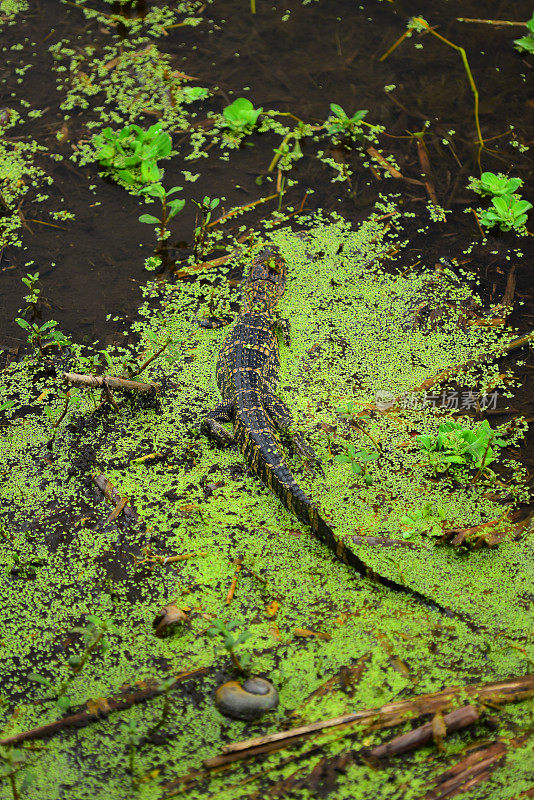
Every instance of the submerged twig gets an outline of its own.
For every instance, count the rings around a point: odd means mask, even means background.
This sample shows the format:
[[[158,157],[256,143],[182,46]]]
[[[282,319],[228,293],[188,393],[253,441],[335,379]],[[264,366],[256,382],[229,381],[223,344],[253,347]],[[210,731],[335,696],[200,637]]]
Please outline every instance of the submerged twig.
[[[94,483],[104,496],[108,502],[115,506],[114,510],[108,518],[108,522],[113,520],[122,512],[134,521],[138,520],[138,515],[134,508],[128,505],[128,498],[124,497],[116,490],[111,482],[102,474],[92,473],[91,477]]]
[[[376,758],[382,758],[404,753],[431,742],[436,736],[436,726],[433,720],[406,733],[398,736],[376,747],[371,751],[370,755]],[[477,721],[481,715],[473,705],[468,705],[454,710],[442,718],[443,727],[442,731],[443,735],[447,735],[470,725]]]
[[[124,710],[158,696],[174,688],[185,679],[207,673],[207,668],[199,668],[179,674],[170,687],[161,687],[159,683],[153,683],[147,687],[131,693],[122,695],[117,698],[107,698],[99,701],[97,710],[86,710],[75,713],[38,727],[12,735],[0,740],[0,746],[17,745],[25,741],[40,739],[54,735],[68,727],[83,727],[98,720],[105,718],[115,711]]]
[[[482,362],[489,357],[502,356],[529,343],[534,340],[534,330],[524,335],[513,340],[499,352],[493,352],[485,353],[462,364],[453,366],[424,381],[422,385],[412,390],[415,392],[421,392],[426,391],[435,385],[450,377],[455,376]]]
[[[421,695],[375,708],[361,710],[337,717],[319,721],[272,734],[238,742],[223,747],[220,755],[204,761],[204,766],[209,769],[254,755],[281,749],[298,742],[311,735],[330,729],[365,723],[379,729],[396,725],[409,719],[446,710],[460,697],[466,696],[481,702],[502,703],[515,702],[534,696],[534,672],[523,676],[498,682],[470,684],[465,686],[451,686],[440,691]]]
[[[146,392],[159,389],[159,384],[155,383],[144,383],[117,377],[104,375],[98,376],[65,372],[61,375],[64,381],[81,388],[91,388],[108,390],[112,389],[135,390],[141,392]],[[146,362],[142,369],[149,363],[150,362]]]

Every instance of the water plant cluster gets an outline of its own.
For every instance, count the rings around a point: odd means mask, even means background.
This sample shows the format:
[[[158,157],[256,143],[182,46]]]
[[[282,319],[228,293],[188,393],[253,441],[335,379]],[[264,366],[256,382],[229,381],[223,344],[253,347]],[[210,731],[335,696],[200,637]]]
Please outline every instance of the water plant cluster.
[[[522,186],[522,180],[518,178],[509,178],[501,173],[496,174],[489,172],[484,172],[479,179],[471,178],[469,188],[483,196],[490,196],[492,205],[488,209],[479,210],[479,219],[482,226],[490,228],[498,224],[501,231],[509,231],[513,229],[519,233],[526,233],[527,212],[532,208],[532,204],[520,197],[516,190]]]
[[[74,713],[93,717],[90,724],[52,736],[44,744],[0,745],[0,794],[10,799],[58,800],[62,797],[164,800],[183,790],[192,796],[274,796],[294,770],[286,753],[272,754],[256,775],[251,763],[198,778],[201,762],[218,754],[220,743],[340,714],[455,684],[522,674],[534,654],[528,638],[531,568],[521,514],[529,498],[530,476],[517,455],[529,423],[519,415],[507,422],[481,420],[488,391],[506,402],[519,382],[498,360],[517,335],[502,309],[490,305],[468,263],[424,263],[410,257],[402,194],[385,190],[360,225],[335,212],[305,211],[310,162],[356,204],[361,173],[427,194],[430,220],[445,221],[424,163],[438,137],[457,159],[453,136],[428,121],[408,137],[423,171],[413,179],[385,145],[395,138],[379,123],[379,105],[327,98],[320,115],[301,118],[261,99],[202,85],[164,49],[169,33],[207,25],[206,6],[199,0],[150,7],[140,14],[108,0],[104,6],[81,0],[67,8],[84,23],[74,38],[46,41],[60,93],[61,126],[51,135],[62,155],[24,135],[24,124],[42,113],[0,109],[0,158],[2,247],[19,243],[24,226],[42,224],[69,231],[75,216],[66,208],[50,212],[53,222],[35,219],[29,202],[46,198],[47,159],[68,159],[68,169],[90,176],[91,208],[98,208],[104,189],[130,206],[133,221],[153,226],[157,245],[144,264],[159,275],[145,286],[138,316],[106,345],[82,343],[63,333],[41,287],[48,259],[24,265],[18,317],[22,356],[6,366],[0,403],[0,553],[2,618],[0,635],[5,657],[1,739]],[[240,300],[239,278],[265,243],[277,244],[289,267],[288,285],[278,310],[292,324],[291,344],[281,343],[280,395],[323,464],[316,472],[287,448],[290,470],[335,531],[370,567],[362,577],[335,559],[247,469],[239,450],[219,450],[199,431],[202,418],[219,400],[214,367],[227,329],[202,328],[203,317],[235,312]],[[438,716],[433,721],[441,756],[429,758],[429,750],[373,771],[365,761],[346,759],[346,740],[326,734],[320,754],[297,744],[299,769],[312,776],[339,756],[345,761],[331,793],[333,800],[384,794],[415,800],[476,737],[490,735],[483,716],[473,737],[443,737]],[[474,214],[482,228],[526,234],[531,205],[519,195],[522,179],[480,170],[469,186],[491,203]],[[220,681],[253,674],[267,677],[279,690],[280,705],[249,731],[241,721],[223,719],[213,700]],[[520,796],[525,789],[521,765],[529,758],[529,709],[521,703],[493,716],[491,735],[516,744],[486,784],[496,796]],[[263,145],[265,161],[251,182],[260,197],[235,206],[196,181],[207,158],[227,164]],[[478,92],[465,49],[443,37],[438,27],[417,16],[379,61],[386,60],[406,38],[454,49],[474,103],[473,137],[480,161],[486,150]],[[470,408],[453,407],[438,397],[458,379],[474,399]],[[431,605],[372,583],[373,571],[433,599]],[[12,21],[26,3],[0,0],[0,20]],[[260,208],[264,222],[246,225],[244,215]],[[374,729],[362,741],[367,749],[383,740]],[[161,636],[161,618],[176,615]],[[72,372],[82,376],[86,384],[68,383]],[[144,702],[124,703],[140,691]],[[296,203],[296,187],[307,189]]]
[[[290,463],[300,483],[343,537],[389,536],[411,545],[387,550],[365,547],[365,559],[377,570],[429,593],[454,610],[469,610],[477,631],[449,616],[437,672],[430,645],[444,621],[439,613],[356,578],[314,539],[295,535],[295,520],[267,490],[241,468],[238,453],[217,450],[198,433],[197,421],[218,400],[213,368],[225,331],[190,324],[207,312],[226,266],[197,283],[150,283],[129,344],[109,346],[102,355],[73,342],[57,352],[55,363],[82,372],[123,372],[167,385],[146,405],[132,397],[118,410],[96,390],[78,390],[78,405],[64,403],[62,378],[44,377],[40,351],[9,367],[4,376],[5,395],[12,404],[2,412],[5,428],[0,455],[13,477],[2,483],[0,557],[10,576],[6,586],[13,614],[1,635],[9,644],[7,692],[18,701],[19,716],[5,718],[10,732],[40,724],[67,709],[104,708],[119,686],[156,678],[158,686],[183,670],[206,670],[194,680],[200,703],[186,701],[174,690],[76,733],[90,767],[84,777],[83,798],[103,779],[110,798],[123,797],[131,786],[164,795],[166,783],[217,751],[222,717],[210,700],[221,672],[239,668],[267,676],[279,689],[281,710],[267,720],[265,730],[276,730],[284,713],[298,707],[349,659],[375,652],[348,700],[343,693],[319,693],[309,708],[321,718],[376,701],[376,686],[386,686],[380,697],[386,702],[417,679],[418,691],[487,672],[488,660],[506,673],[520,656],[494,635],[504,616],[512,645],[526,623],[522,594],[526,564],[513,541],[514,524],[503,516],[502,496],[509,509],[526,497],[526,481],[519,464],[503,456],[504,447],[521,441],[522,427],[490,433],[487,427],[430,407],[398,408],[381,413],[374,404],[377,390],[388,386],[397,397],[450,364],[464,362],[477,353],[499,352],[514,332],[487,325],[462,331],[451,316],[444,329],[425,332],[403,329],[407,303],[416,305],[429,275],[382,268],[395,241],[379,217],[392,213],[398,230],[401,214],[390,204],[356,230],[340,217],[309,216],[304,240],[286,226],[269,232],[290,265],[289,285],[279,311],[293,321],[293,342],[282,354],[281,392],[322,460],[325,477],[310,475],[293,456]],[[37,752],[8,749],[3,774],[20,788],[26,778],[36,800],[58,796],[50,775],[62,763],[65,780],[76,782],[80,767],[70,759],[68,733]],[[461,560],[440,541],[448,527],[485,525],[493,520],[505,539],[488,560],[476,552]],[[475,483],[437,483],[428,454],[460,452],[473,475],[489,440],[494,474],[482,473]],[[478,393],[493,385],[506,392],[497,363],[490,358],[469,370],[466,379]],[[155,637],[151,621],[159,608],[176,602],[187,621],[164,638]],[[138,517],[114,516],[114,506],[91,490],[92,475],[104,475]],[[466,276],[455,288],[434,281],[434,300],[462,303],[473,291]],[[355,460],[374,478],[371,482],[338,457],[347,443],[354,447]],[[58,492],[69,510],[69,534],[53,508]],[[181,766],[155,771],[152,731],[158,732],[158,761]],[[26,285],[28,307],[39,300],[34,272]],[[58,546],[51,552],[42,541],[42,525]],[[523,725],[525,712],[519,704],[513,711],[514,725]],[[353,767],[350,782],[365,778],[367,767]],[[223,791],[226,777],[213,776],[210,788]],[[53,421],[37,399],[45,389]],[[242,722],[229,722],[232,737],[240,736]],[[250,256],[243,247],[238,262],[245,268]],[[230,286],[227,300],[233,304],[239,292]],[[346,293],[364,302],[340,303]],[[381,343],[387,321],[388,353]],[[415,367],[407,353],[424,357]],[[497,578],[503,582],[499,595],[492,591]],[[361,453],[379,454],[365,464]],[[378,646],[377,629],[389,642]],[[513,569],[519,581],[503,580]],[[209,647],[210,636],[223,647]]]
[[[162,130],[161,124],[157,123],[144,130],[138,125],[128,125],[118,131],[113,131],[109,126],[93,139],[96,149],[95,156],[101,166],[106,168],[107,172],[129,186],[139,187],[151,183],[160,181],[163,175],[163,171],[157,163],[160,159],[168,158],[171,154],[172,144],[171,138],[168,133]]]

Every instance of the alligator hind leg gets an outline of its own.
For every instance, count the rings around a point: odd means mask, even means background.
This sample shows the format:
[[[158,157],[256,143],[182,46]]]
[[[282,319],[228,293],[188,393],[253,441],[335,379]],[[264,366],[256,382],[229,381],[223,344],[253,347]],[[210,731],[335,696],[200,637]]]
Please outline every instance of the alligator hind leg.
[[[223,427],[223,423],[231,422],[233,418],[233,401],[219,403],[206,417],[202,424],[201,429],[206,431],[220,446],[234,445],[234,439],[231,433]]]
[[[211,317],[205,317],[200,319],[199,324],[202,327],[208,329],[216,329],[225,326],[229,324],[233,321],[233,317],[229,316],[225,317],[209,316]]]
[[[271,392],[266,391],[263,395],[263,400],[265,409],[282,435],[288,438],[296,452],[311,469],[314,472],[318,472],[324,474],[322,469],[321,462],[314,450],[305,440],[301,434],[292,430],[294,424],[293,417],[290,410],[284,402]]]

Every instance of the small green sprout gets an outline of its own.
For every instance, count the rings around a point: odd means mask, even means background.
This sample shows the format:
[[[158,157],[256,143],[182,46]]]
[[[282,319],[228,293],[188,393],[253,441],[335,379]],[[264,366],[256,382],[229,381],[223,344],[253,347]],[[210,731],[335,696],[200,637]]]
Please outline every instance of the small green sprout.
[[[207,229],[211,219],[212,212],[220,203],[220,198],[214,198],[211,199],[206,195],[200,203],[194,200],[192,201],[199,209],[201,216],[200,224],[195,227],[194,232],[194,254],[195,260],[201,260],[204,255],[207,233]]]
[[[16,324],[28,332],[27,337],[28,344],[32,346],[36,354],[43,357],[50,348],[55,347],[62,348],[73,344],[61,331],[57,330],[58,322],[54,320],[49,320],[39,327],[35,322],[31,323],[20,317],[15,319]]]
[[[120,727],[120,731],[126,738],[128,750],[128,769],[132,786],[136,785],[135,762],[136,751],[143,738],[139,731],[139,726],[137,720],[133,719],[126,723],[122,723]]]
[[[47,677],[35,672],[29,674],[29,679],[51,689],[57,705],[61,711],[66,712],[71,708],[71,699],[64,693],[69,685],[83,669],[93,653],[99,650],[103,656],[108,652],[110,646],[105,634],[118,632],[115,626],[111,621],[102,619],[90,613],[87,617],[88,626],[84,627],[78,627],[71,629],[75,632],[81,633],[84,649],[80,655],[73,655],[68,658],[68,664],[70,668],[70,673],[57,688],[53,687],[51,681]]]
[[[13,800],[20,800],[21,796],[30,797],[28,790],[35,781],[36,777],[35,773],[27,769],[31,753],[25,752],[24,750],[11,747],[0,747],[0,782],[9,781]],[[21,771],[25,771],[21,781],[18,785],[15,776]]]
[[[514,40],[515,47],[521,52],[526,52],[534,54],[534,13],[532,17],[526,24],[527,29],[528,28],[529,32],[527,35],[516,40]]]
[[[358,450],[350,443],[342,442],[346,452],[335,456],[334,460],[338,463],[350,463],[353,473],[357,475],[361,475],[367,485],[373,484],[373,478],[367,471],[369,462],[376,461],[379,457],[379,453],[375,451],[370,451],[365,448]]]
[[[238,621],[232,620],[225,624],[223,621],[217,619],[213,621],[212,626],[208,629],[207,634],[210,638],[214,638],[218,637],[222,638],[222,644],[230,656],[234,665],[239,671],[243,671],[243,667],[248,663],[249,658],[248,654],[242,655],[238,658],[235,652],[236,648],[248,640],[251,634],[247,631],[243,631],[236,636],[232,633],[240,624]]]
[[[423,532],[431,536],[441,536],[443,533],[442,522],[446,519],[446,514],[441,506],[434,506],[431,502],[426,502],[422,509],[415,510],[409,514],[403,515],[400,519],[401,524],[406,526],[407,530],[403,533],[403,538],[409,539],[414,531]]]
[[[27,304],[25,308],[20,312],[25,316],[29,310],[33,319],[40,312],[38,307],[41,303],[40,296],[41,289],[37,285],[39,278],[39,271],[33,274],[29,273],[21,279],[24,284],[28,289],[28,294],[23,298]]]
[[[445,472],[449,470],[453,473],[467,469],[485,470],[497,457],[497,451],[493,448],[505,446],[506,442],[497,436],[486,419],[473,429],[464,426],[460,423],[452,421],[444,423],[439,426],[437,435],[421,435],[416,438],[420,447],[427,452],[430,463],[437,472]]]
[[[223,109],[224,127],[228,128],[235,133],[242,134],[250,133],[255,126],[258,118],[264,108],[255,109],[251,101],[245,98],[237,98],[232,104]]]
[[[340,105],[333,103],[330,106],[331,114],[325,122],[325,128],[328,134],[332,135],[341,134],[345,134],[352,138],[356,138],[362,136],[362,129],[361,122],[367,114],[369,110],[362,110],[358,111],[350,118]]]
[[[136,124],[129,125],[118,131],[114,131],[109,127],[105,128],[101,133],[94,137],[93,141],[97,148],[95,155],[101,166],[105,167],[113,176],[119,179],[125,184],[133,187],[158,181],[163,177],[163,171],[157,164],[158,159],[169,158],[172,148],[172,143],[170,135],[162,130],[161,123],[157,123],[144,130]]]
[[[139,194],[148,195],[161,201],[161,217],[159,218],[150,214],[143,214],[139,217],[139,221],[148,224],[155,224],[158,243],[161,246],[170,235],[170,231],[167,230],[167,225],[170,220],[184,208],[185,204],[185,200],[176,198],[169,201],[169,197],[183,188],[181,187],[174,187],[166,191],[160,182],[156,182],[144,187],[140,189]]]

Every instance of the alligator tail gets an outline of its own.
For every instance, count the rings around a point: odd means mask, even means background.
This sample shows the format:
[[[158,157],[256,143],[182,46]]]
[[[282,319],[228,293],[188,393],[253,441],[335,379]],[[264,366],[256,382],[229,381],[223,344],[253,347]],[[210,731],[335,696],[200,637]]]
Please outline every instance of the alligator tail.
[[[310,499],[303,491],[282,459],[280,453],[280,444],[275,437],[267,420],[265,426],[259,435],[249,430],[238,417],[235,427],[236,440],[241,448],[246,460],[256,475],[260,478],[270,491],[278,497],[284,506],[302,522],[310,526],[316,537],[332,551],[337,558],[356,570],[360,574],[388,588],[407,594],[421,602],[427,607],[437,610],[448,616],[457,616],[456,614],[420,592],[374,571],[355,552],[348,548],[321,516]],[[269,436],[264,432],[269,430]]]

